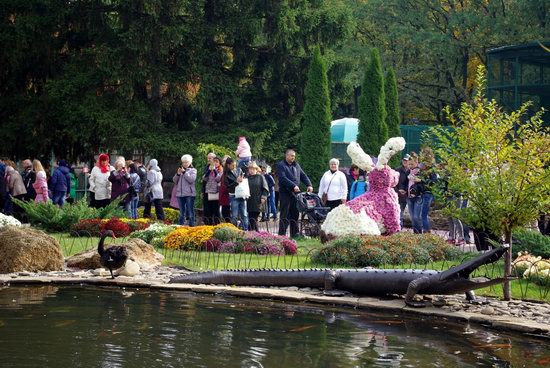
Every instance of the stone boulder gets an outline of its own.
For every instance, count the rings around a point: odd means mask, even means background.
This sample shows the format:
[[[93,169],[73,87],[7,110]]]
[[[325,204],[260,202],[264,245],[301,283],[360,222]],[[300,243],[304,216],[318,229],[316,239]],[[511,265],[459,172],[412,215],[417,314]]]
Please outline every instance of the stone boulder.
[[[41,231],[27,227],[21,227],[8,226],[0,228],[0,273],[9,273],[25,271],[33,272],[46,271],[60,271],[64,269],[64,258],[58,241],[52,237]]]
[[[149,270],[154,268],[160,266],[164,257],[163,255],[155,251],[154,247],[140,239],[130,239],[130,240],[124,243],[111,244],[114,245],[123,246],[127,248],[129,258],[138,264],[141,270]],[[89,269],[94,269],[101,268],[100,259],[96,249],[92,249],[75,255],[66,260],[66,266],[70,268]],[[104,247],[109,249],[109,244]]]

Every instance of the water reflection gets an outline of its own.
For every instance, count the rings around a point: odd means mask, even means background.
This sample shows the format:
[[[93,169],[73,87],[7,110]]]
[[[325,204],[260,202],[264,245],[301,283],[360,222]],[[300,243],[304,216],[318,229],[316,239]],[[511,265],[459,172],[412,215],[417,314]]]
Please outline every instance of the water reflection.
[[[459,323],[413,319],[364,311],[352,313],[343,309],[263,301],[145,290],[127,290],[115,288],[89,288],[69,287],[55,288],[47,287],[5,288],[0,290],[0,352],[3,367],[50,366],[93,367],[146,366],[151,367],[342,367],[372,366],[377,367],[479,367],[535,366],[537,362],[549,359],[545,341],[489,331],[477,326],[465,326]]]

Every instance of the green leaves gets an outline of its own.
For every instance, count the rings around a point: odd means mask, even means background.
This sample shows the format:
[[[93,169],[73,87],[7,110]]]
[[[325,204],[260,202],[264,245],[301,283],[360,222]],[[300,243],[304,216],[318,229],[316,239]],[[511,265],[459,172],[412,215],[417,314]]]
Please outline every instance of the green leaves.
[[[485,83],[485,70],[480,66],[477,73],[477,87],[472,104],[463,103],[457,113],[452,113],[449,108],[445,110],[455,130],[447,131],[441,128],[433,128],[435,152],[441,161],[442,169],[441,175],[448,181],[448,197],[461,195],[469,201],[469,209],[453,209],[453,213],[474,228],[489,230],[494,234],[505,236],[506,242],[510,243],[512,231],[524,226],[537,219],[540,213],[546,213],[550,208],[550,137],[548,128],[542,128],[541,111],[528,118],[529,103],[524,104],[516,111],[507,114],[493,101],[489,101],[484,97]],[[507,275],[511,272],[511,254],[508,254],[506,269]],[[509,290],[505,289],[505,297],[509,299]],[[453,200],[449,200],[448,206],[453,206]]]

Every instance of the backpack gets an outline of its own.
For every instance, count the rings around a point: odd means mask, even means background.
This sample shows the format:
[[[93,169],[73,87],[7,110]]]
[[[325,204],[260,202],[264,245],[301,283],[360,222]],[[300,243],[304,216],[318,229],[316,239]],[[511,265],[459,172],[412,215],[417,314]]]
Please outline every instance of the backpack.
[[[144,166],[142,165],[137,168],[137,173],[140,179],[141,183],[141,188],[145,188],[147,179],[147,172]]]
[[[129,197],[133,199],[134,198],[138,197],[138,194],[141,190],[141,181],[139,175],[137,176],[132,176],[132,173],[131,175],[130,184],[128,189]]]

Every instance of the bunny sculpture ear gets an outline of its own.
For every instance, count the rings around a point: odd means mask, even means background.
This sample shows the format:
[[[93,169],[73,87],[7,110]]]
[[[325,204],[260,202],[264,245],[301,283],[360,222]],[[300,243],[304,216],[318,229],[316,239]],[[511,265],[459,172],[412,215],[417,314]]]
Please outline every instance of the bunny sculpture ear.
[[[388,163],[392,156],[393,156],[404,149],[406,144],[404,138],[400,137],[392,137],[381,147],[376,166],[377,169],[381,169]]]
[[[370,156],[363,151],[359,144],[355,142],[351,142],[347,148],[347,153],[350,157],[352,159],[352,163],[356,165],[361,169],[367,172],[372,171],[373,167],[373,162]]]

